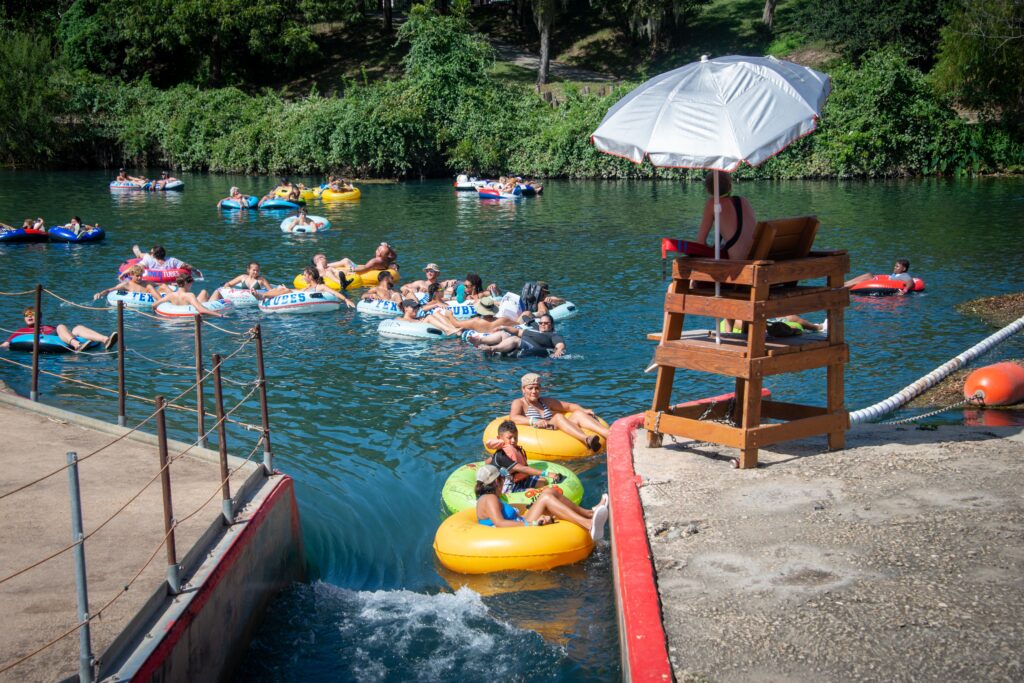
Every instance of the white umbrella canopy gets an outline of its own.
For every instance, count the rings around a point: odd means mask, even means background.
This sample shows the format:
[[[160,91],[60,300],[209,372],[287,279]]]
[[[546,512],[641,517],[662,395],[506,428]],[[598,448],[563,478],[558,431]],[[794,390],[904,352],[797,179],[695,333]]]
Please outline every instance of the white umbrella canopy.
[[[831,87],[829,76],[815,70],[771,57],[726,56],[692,63],[653,78],[632,91],[610,109],[591,138],[598,150],[640,163],[646,158],[656,167],[683,167],[733,171],[742,163],[759,165],[797,139],[814,131]]]

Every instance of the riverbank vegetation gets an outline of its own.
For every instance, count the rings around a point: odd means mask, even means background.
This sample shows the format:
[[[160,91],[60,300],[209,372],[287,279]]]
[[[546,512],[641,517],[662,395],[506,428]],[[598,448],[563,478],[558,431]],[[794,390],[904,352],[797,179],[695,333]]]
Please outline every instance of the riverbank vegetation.
[[[28,15],[5,10],[0,25],[0,98],[0,161],[9,165],[128,165],[248,173],[320,173],[334,171],[363,176],[432,177],[467,171],[490,175],[508,171],[535,177],[617,178],[654,176],[655,170],[596,152],[588,139],[609,107],[646,77],[697,58],[695,50],[777,54],[828,72],[834,87],[819,130],[759,168],[740,171],[755,177],[879,177],[1021,172],[1024,168],[1024,87],[1015,72],[1024,55],[1024,9],[1013,0],[897,0],[880,6],[867,0],[674,0],[609,0],[593,3],[517,0],[499,11],[457,0],[439,11],[431,5],[414,5],[386,42],[379,38],[393,17],[369,20],[355,0],[220,0],[157,0],[137,7],[112,0],[47,0]],[[557,96],[545,100],[533,85],[500,74],[488,35],[534,47],[547,39],[549,51],[580,67],[601,71],[612,82],[557,84]],[[366,36],[367,51],[381,60],[355,76],[326,35]],[[293,86],[313,69],[319,76],[300,97]],[[578,21],[560,21],[569,7],[579,10]],[[686,172],[657,170],[658,178]]]

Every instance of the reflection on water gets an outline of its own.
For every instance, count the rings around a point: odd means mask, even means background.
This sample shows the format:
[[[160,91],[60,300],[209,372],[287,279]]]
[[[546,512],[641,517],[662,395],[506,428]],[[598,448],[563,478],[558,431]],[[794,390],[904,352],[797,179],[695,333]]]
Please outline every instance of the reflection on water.
[[[453,468],[482,457],[482,428],[509,406],[525,370],[542,373],[547,394],[590,406],[609,421],[643,410],[650,403],[655,375],[643,373],[654,349],[644,335],[659,328],[666,283],[660,279],[659,237],[694,235],[704,200],[702,185],[646,182],[548,182],[542,197],[489,204],[442,181],[364,186],[360,202],[309,203],[309,211],[332,220],[333,230],[300,238],[280,233],[280,215],[256,211],[218,211],[214,206],[232,184],[261,197],[275,180],[241,176],[185,175],[184,193],[109,193],[109,175],[98,172],[0,172],[0,220],[10,223],[28,215],[88,217],[107,228],[107,241],[93,245],[0,245],[0,292],[28,290],[37,280],[81,306],[95,306],[90,294],[114,283],[117,268],[134,245],[164,244],[170,253],[204,269],[207,289],[242,273],[249,260],[258,260],[271,283],[290,282],[316,251],[365,261],[382,239],[396,246],[406,282],[434,261],[448,278],[475,272],[512,290],[538,278],[581,307],[581,315],[560,325],[571,358],[514,361],[486,359],[458,339],[421,344],[380,338],[377,319],[349,311],[317,316],[263,316],[253,309],[233,311],[222,323],[239,331],[261,321],[265,335],[276,464],[295,478],[313,584],[295,587],[276,601],[246,658],[243,680],[435,680],[440,677],[607,681],[619,679],[617,639],[607,547],[581,565],[532,576],[455,579],[439,572],[432,549],[441,487]],[[848,249],[855,272],[887,272],[896,257],[907,257],[928,288],[924,294],[885,299],[854,299],[845,318],[852,359],[846,373],[848,407],[860,407],[886,397],[986,336],[991,330],[954,312],[954,303],[1020,289],[1024,245],[1013,239],[1024,194],[1024,178],[957,181],[740,183],[761,218],[814,213],[822,222],[816,247]],[[127,315],[129,356],[129,390],[140,396],[174,395],[190,385],[193,356],[192,327]],[[116,397],[43,377],[40,390],[46,401],[112,421],[116,415]],[[102,355],[43,357],[43,369],[104,386],[116,386],[116,360]],[[772,378],[768,385],[779,400],[824,403],[824,371]],[[673,399],[679,401],[731,391],[732,379],[680,370]],[[46,299],[46,322],[81,322],[104,332],[114,327],[112,312],[88,310]],[[594,505],[604,488],[605,461],[600,457],[571,465],[586,486],[584,505]],[[229,363],[225,374],[241,384],[255,376],[250,347]],[[207,328],[204,351],[226,354],[237,348],[237,338]],[[0,297],[0,326],[15,327],[25,299]],[[29,381],[23,370],[0,363],[0,378],[25,395]],[[188,440],[196,428],[193,414],[172,414],[171,435]],[[1024,343],[1016,337],[984,360],[1024,356]],[[228,440],[236,452],[251,442],[252,435],[232,425]],[[147,405],[129,400],[129,422],[148,414]],[[256,403],[240,408],[239,420],[258,423]],[[228,405],[245,395],[243,385],[226,386]],[[687,328],[710,323],[688,318]]]

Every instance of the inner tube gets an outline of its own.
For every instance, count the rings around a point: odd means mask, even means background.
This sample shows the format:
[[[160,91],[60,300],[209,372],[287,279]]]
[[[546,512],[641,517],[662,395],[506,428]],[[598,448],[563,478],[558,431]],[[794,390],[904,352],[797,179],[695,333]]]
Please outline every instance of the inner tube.
[[[361,195],[359,188],[354,188],[350,190],[340,192],[326,188],[320,194],[321,200],[330,201],[354,201],[360,199]]]
[[[192,318],[199,313],[193,305],[180,305],[174,304],[168,301],[165,301],[158,304],[155,308],[155,313],[161,316],[171,318]],[[231,302],[220,300],[203,302],[202,305],[209,310],[220,312],[229,310],[233,307]]]
[[[586,445],[562,431],[553,429],[543,429],[519,424],[518,429],[518,444],[526,452],[528,459],[551,460],[578,459],[592,456],[604,451],[606,446],[605,438],[598,435],[602,444],[597,452],[591,451]],[[498,425],[510,417],[506,415],[495,418],[485,428],[482,439],[484,443],[498,436]],[[597,435],[589,430],[583,430],[587,435]],[[607,426],[606,422],[598,416],[599,423]]]
[[[878,275],[854,285],[849,288],[852,294],[864,296],[887,296],[924,291],[925,285],[923,281],[917,278],[913,278],[913,286],[908,286],[905,281],[893,278],[888,275]]]
[[[484,464],[484,460],[461,466],[448,477],[442,489],[442,500],[448,512],[453,513],[469,508],[473,508],[476,502],[475,489],[477,469]],[[543,471],[561,474],[564,479],[556,485],[561,489],[564,496],[577,504],[581,503],[584,492],[582,483],[574,472],[563,465],[541,461],[527,461],[530,466]],[[511,504],[529,505],[535,495],[544,489],[531,489],[526,491],[503,494],[503,498]]]
[[[549,314],[556,323],[576,316],[579,312],[577,306],[571,302],[567,301],[564,303],[549,309]]]
[[[521,183],[517,186],[521,191],[523,196],[535,196],[541,194],[543,190],[543,186],[535,186],[531,184],[525,184]]]
[[[1006,406],[1024,402],[1024,367],[1012,362],[1002,362],[974,370],[967,378],[964,387],[964,398],[970,398],[980,394],[983,405],[990,406]]]
[[[49,238],[51,241],[72,243],[92,243],[102,241],[105,237],[105,232],[102,228],[98,227],[89,226],[77,234],[69,228],[62,226],[54,226],[49,229]]]
[[[152,308],[152,304],[155,303],[155,298],[147,292],[128,292],[121,290],[116,290],[109,293],[106,297],[107,302],[116,308],[118,302],[122,302],[126,307],[147,309]]]
[[[62,341],[58,335],[40,334],[39,341],[39,347],[40,353],[72,353],[76,351]],[[34,344],[34,333],[25,333],[13,337],[9,342],[11,350],[26,352],[32,352]],[[82,345],[79,350],[84,350],[98,343],[79,337],[74,338]]]
[[[346,283],[345,290],[351,290],[376,286],[379,281],[379,273],[384,272],[380,270],[371,270],[364,273],[343,273],[346,278]],[[304,289],[309,285],[301,273],[293,278],[293,287],[296,289]],[[332,278],[325,278],[324,283],[331,289],[339,292],[341,288],[340,283]],[[399,282],[400,278],[397,270],[393,268],[389,270],[392,274],[395,283]]]
[[[262,210],[297,210],[306,202],[295,202],[279,198],[270,198],[272,199],[261,200],[258,204],[258,208]]]
[[[355,307],[362,314],[386,317],[397,317],[402,315],[403,311],[398,303],[390,300],[360,300]],[[457,319],[464,320],[477,316],[475,309],[471,303],[460,303],[451,299],[444,308],[438,308],[419,312],[417,317],[422,318],[437,310],[447,310]]]
[[[221,297],[225,300],[229,301],[237,308],[258,306],[259,301],[252,293],[249,289],[233,287],[222,287],[220,290]],[[267,289],[257,289],[257,292],[266,293]]]
[[[316,191],[311,188],[304,188],[300,190],[299,199],[304,202],[313,199],[316,195]],[[280,187],[275,189],[274,193],[276,197],[286,200],[290,193],[288,189]]]
[[[188,274],[192,274],[197,277],[201,276],[198,271],[194,272],[188,269],[182,268],[175,268],[171,269],[157,270],[146,269],[141,280],[151,283],[172,283],[181,275]],[[118,271],[119,278],[123,276],[124,272],[141,261],[141,258],[132,258],[124,262],[119,266]]]
[[[162,183],[158,180],[154,180],[146,183],[142,189],[150,191],[183,191],[184,187],[184,182],[180,180],[174,180]]]
[[[0,231],[0,243],[37,243],[44,242],[49,240],[49,234],[45,229],[25,228],[15,228],[17,229]]]
[[[311,221],[314,225],[297,225],[298,220],[298,216],[292,216],[284,219],[280,225],[280,229],[284,232],[295,234],[301,234],[321,232],[328,230],[331,226],[331,222],[325,218],[317,216],[308,215],[307,219]]]
[[[141,190],[144,188],[143,184],[128,180],[122,181],[115,180],[110,182],[109,187],[112,190]]]
[[[241,200],[237,200],[233,198],[225,198],[219,202],[219,208],[232,210],[256,208],[260,199],[255,196],[249,195],[251,196],[243,196]]]
[[[559,520],[555,523],[542,526],[492,527],[478,524],[475,507],[453,514],[440,525],[434,540],[435,553],[442,565],[451,571],[468,574],[477,574],[517,570],[540,571],[581,561],[593,551],[594,543],[587,531],[573,523]]]
[[[476,191],[482,187],[487,187],[491,180],[480,180],[476,178],[472,178],[465,175],[459,175],[454,183],[454,187],[456,191]]]
[[[342,302],[332,296],[327,295],[321,292],[293,292],[260,301],[259,306],[260,311],[266,313],[281,313],[304,314],[333,312],[339,310]]]
[[[443,330],[423,322],[410,321],[402,319],[385,319],[378,325],[378,333],[385,337],[410,340],[437,340],[449,338]]]
[[[487,187],[482,187],[478,189],[478,195],[480,199],[520,199],[523,195],[522,191],[518,186],[511,192],[505,192],[497,188]]]

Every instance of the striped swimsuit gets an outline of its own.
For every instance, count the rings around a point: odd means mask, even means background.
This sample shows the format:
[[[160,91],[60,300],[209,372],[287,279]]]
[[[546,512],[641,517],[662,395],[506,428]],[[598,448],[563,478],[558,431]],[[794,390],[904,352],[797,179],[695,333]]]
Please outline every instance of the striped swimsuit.
[[[544,403],[542,399],[538,399],[541,408],[539,410],[531,404],[527,403],[525,411],[526,417],[546,420],[550,420],[554,413]]]

